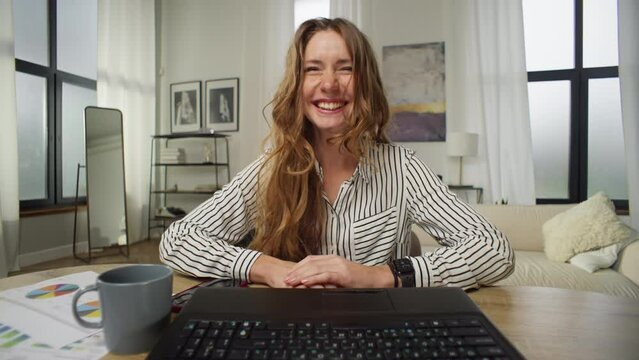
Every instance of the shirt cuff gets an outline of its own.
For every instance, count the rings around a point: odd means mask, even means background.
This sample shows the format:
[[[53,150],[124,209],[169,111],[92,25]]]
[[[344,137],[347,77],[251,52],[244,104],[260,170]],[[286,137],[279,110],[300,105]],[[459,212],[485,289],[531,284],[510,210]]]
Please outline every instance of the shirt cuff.
[[[440,285],[434,282],[437,277],[433,272],[433,266],[424,255],[420,257],[409,257],[413,265],[415,274],[415,287],[434,287]]]
[[[230,267],[231,277],[240,281],[249,281],[249,274],[252,267],[255,262],[261,253],[259,251],[247,249],[242,249],[238,251],[238,252]]]

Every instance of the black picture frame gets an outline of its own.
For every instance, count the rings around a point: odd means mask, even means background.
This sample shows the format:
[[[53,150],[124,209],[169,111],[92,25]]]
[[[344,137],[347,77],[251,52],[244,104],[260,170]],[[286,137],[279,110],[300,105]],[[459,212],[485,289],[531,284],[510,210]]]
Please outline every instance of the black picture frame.
[[[199,130],[201,126],[201,81],[190,81],[170,84],[170,133],[177,133],[194,132]]]
[[[209,80],[205,81],[205,114],[203,127],[207,129],[211,129],[216,132],[230,132],[239,131],[239,77]]]

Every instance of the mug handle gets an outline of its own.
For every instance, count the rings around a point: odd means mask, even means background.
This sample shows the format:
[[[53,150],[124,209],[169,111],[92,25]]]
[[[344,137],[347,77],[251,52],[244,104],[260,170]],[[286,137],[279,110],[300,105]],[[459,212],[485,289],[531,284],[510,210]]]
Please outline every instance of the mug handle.
[[[73,315],[76,321],[82,326],[89,328],[102,328],[103,324],[102,319],[98,322],[90,322],[85,320],[81,318],[77,311],[77,304],[80,297],[85,293],[91,291],[97,291],[97,287],[94,283],[77,292],[74,295],[72,303],[72,309]]]

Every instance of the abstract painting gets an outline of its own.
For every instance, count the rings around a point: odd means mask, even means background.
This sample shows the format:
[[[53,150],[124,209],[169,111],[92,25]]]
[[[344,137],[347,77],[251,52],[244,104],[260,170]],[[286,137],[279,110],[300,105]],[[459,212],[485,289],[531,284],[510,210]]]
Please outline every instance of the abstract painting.
[[[445,51],[444,42],[390,46],[383,46],[383,79],[391,110],[392,118],[389,128],[388,134],[392,141],[401,142],[445,141],[446,137],[445,67]]]

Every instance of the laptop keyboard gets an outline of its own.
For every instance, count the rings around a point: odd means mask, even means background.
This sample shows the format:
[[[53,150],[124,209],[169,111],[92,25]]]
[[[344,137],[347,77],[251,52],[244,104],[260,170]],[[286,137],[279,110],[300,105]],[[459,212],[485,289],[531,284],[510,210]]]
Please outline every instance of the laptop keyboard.
[[[253,321],[203,320],[189,320],[182,329],[180,336],[173,344],[169,344],[164,355],[165,359],[340,359],[489,359],[507,359],[505,351],[500,347],[479,320],[471,318],[457,319],[446,318],[409,322],[400,322],[392,326],[339,326],[326,323],[284,323]]]

